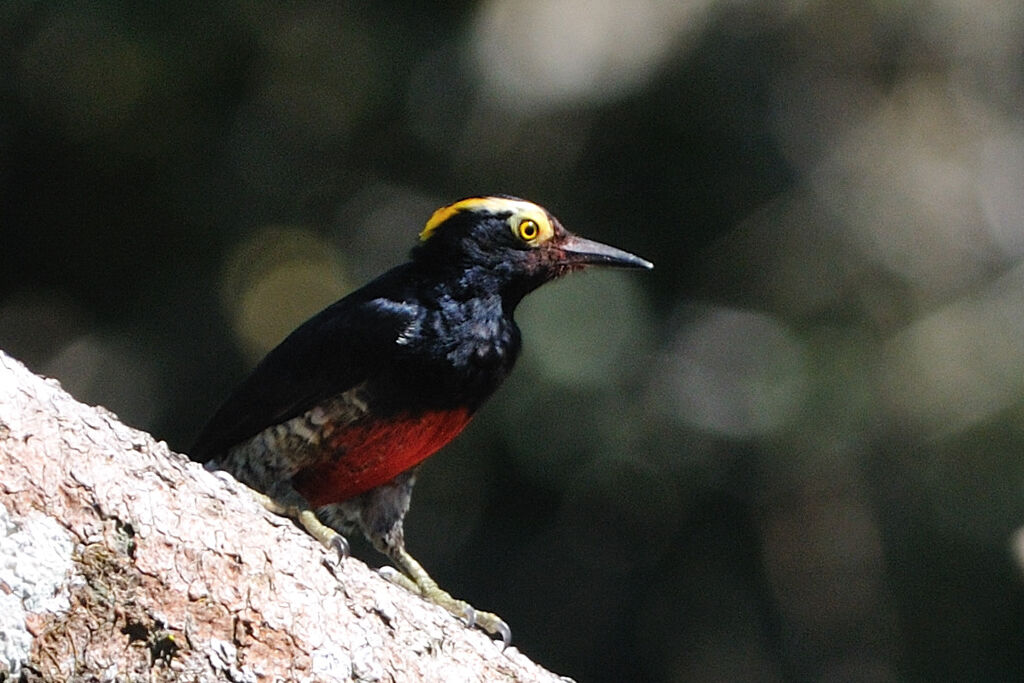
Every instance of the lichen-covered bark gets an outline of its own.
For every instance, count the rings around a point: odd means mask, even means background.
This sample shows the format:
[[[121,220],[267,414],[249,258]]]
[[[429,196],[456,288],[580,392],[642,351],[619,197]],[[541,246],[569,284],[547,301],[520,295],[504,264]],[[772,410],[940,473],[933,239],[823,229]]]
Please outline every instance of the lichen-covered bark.
[[[0,351],[0,613],[0,677],[29,680],[320,681],[342,680],[561,681],[511,648],[504,652],[482,633],[470,630],[441,610],[386,582],[356,559],[338,565],[322,547],[288,521],[264,511],[237,482],[212,475],[143,432],[124,426],[108,410],[80,405],[53,381],[41,379]]]

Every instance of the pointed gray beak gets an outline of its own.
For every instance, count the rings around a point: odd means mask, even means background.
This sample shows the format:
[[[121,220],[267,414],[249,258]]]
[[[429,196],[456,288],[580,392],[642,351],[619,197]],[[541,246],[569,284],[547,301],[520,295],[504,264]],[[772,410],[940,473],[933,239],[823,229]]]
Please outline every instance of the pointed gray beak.
[[[635,255],[608,245],[573,235],[569,235],[559,246],[569,255],[569,260],[578,263],[590,265],[599,265],[624,268],[635,268],[650,269],[654,267],[652,263]]]

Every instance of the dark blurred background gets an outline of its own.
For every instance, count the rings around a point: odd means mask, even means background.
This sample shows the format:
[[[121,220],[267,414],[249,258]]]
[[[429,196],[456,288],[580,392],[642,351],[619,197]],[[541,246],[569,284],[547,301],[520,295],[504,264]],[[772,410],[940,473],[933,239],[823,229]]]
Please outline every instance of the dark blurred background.
[[[540,202],[573,230],[655,260],[655,271],[577,275],[531,296],[519,311],[527,347],[517,372],[461,439],[425,464],[407,525],[410,549],[450,591],[506,618],[522,651],[558,672],[588,681],[1012,680],[1024,671],[1024,592],[1013,539],[1024,514],[1024,9],[1018,0],[841,3],[821,2],[507,0],[437,3],[245,3],[215,0],[188,8],[172,3],[4,2],[0,12],[0,348],[181,451],[245,370],[306,316],[404,258],[432,209],[467,194],[511,193]]]

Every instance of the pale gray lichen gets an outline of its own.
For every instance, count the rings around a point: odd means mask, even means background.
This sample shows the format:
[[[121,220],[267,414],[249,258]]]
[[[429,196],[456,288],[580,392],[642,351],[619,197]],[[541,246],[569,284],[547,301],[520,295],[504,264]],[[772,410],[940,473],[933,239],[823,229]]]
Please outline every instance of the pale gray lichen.
[[[12,674],[17,674],[28,659],[33,637],[27,628],[26,616],[31,613],[47,612],[61,614],[69,609],[68,591],[58,589],[66,584],[73,567],[72,555],[74,543],[69,532],[52,519],[36,513],[23,518],[14,518],[4,506],[0,504],[0,671],[5,667]]]

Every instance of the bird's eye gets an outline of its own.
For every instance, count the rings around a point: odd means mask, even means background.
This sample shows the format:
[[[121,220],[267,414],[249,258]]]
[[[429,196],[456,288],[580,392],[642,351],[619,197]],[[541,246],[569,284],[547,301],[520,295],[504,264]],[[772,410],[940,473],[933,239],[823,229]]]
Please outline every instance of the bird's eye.
[[[521,239],[528,242],[537,238],[540,232],[540,228],[535,220],[525,219],[518,226],[518,234]]]

